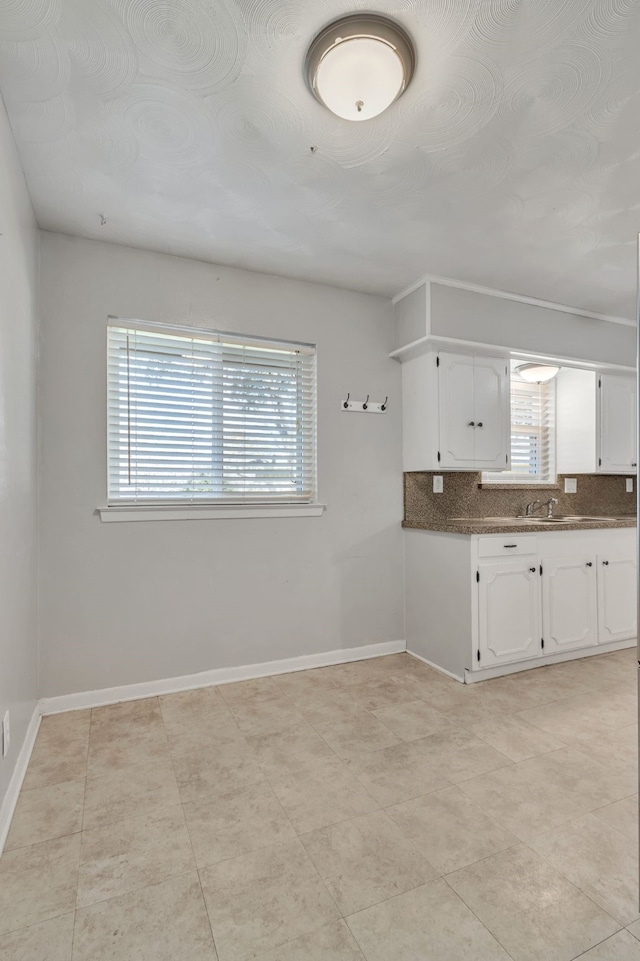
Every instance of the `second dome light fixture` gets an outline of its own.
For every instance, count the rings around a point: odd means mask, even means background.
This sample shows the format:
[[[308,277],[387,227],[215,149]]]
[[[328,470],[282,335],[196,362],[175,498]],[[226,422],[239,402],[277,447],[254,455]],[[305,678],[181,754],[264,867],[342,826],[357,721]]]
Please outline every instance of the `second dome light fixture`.
[[[415,67],[415,52],[410,36],[394,21],[376,14],[354,14],[335,21],[322,30],[311,44],[307,54],[305,68],[308,84],[315,97],[337,116],[350,121],[363,121],[377,116],[389,107],[404,91],[412,78]]]

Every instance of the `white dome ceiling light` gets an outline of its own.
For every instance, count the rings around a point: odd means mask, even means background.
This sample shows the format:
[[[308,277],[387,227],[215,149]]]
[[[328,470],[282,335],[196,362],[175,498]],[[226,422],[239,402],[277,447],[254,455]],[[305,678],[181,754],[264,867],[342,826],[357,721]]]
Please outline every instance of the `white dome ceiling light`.
[[[384,111],[404,92],[412,78],[415,66],[415,51],[410,37],[397,23],[385,17],[373,14],[358,14],[340,18],[324,28],[311,44],[306,57],[305,70],[308,84],[315,97],[337,116],[347,120],[360,121],[371,119]]]
[[[523,380],[529,383],[544,383],[549,381],[557,375],[560,369],[558,366],[538,364],[536,363],[526,363],[516,367],[516,371]]]

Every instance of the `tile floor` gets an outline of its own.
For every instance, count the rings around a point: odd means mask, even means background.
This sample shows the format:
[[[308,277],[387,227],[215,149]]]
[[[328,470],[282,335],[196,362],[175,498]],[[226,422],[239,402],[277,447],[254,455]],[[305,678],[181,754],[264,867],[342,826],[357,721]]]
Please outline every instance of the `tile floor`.
[[[635,650],[564,663],[465,688],[405,654],[44,718],[0,866],[0,959],[12,961],[398,961],[640,961],[640,913],[638,909]]]

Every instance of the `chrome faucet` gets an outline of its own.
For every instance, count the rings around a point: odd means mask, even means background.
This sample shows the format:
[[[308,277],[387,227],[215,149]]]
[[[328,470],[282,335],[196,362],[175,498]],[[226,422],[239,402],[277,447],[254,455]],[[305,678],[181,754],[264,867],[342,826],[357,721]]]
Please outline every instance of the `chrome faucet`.
[[[541,507],[547,507],[547,517],[553,517],[553,509],[558,503],[558,498],[552,497],[545,502],[536,500],[526,505],[525,512],[526,516],[533,516],[535,512]]]

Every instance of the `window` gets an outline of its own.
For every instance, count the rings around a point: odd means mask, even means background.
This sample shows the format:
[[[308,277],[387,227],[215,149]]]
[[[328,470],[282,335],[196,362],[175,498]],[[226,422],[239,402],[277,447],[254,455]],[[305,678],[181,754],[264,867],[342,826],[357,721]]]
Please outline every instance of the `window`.
[[[315,347],[304,344],[283,343],[202,330],[191,330],[110,320],[108,328],[108,496],[110,504],[241,503],[313,503],[316,491],[316,400]]]
[[[515,366],[522,361],[514,361],[511,366],[510,398],[511,402],[511,470],[500,472],[485,472],[482,476],[482,483],[510,483],[530,486],[556,484],[555,454],[556,438],[555,403],[556,387],[554,379],[541,384],[524,382],[515,370]]]

